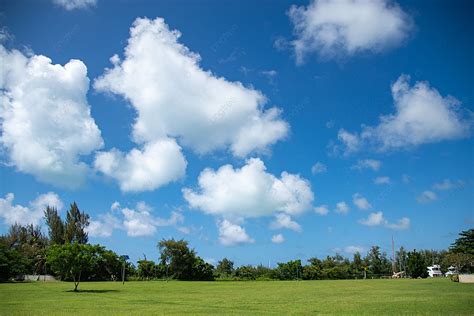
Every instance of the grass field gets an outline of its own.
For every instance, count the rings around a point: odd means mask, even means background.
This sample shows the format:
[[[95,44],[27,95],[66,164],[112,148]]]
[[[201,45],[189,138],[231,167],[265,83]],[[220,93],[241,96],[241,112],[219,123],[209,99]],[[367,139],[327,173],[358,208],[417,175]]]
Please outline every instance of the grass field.
[[[0,315],[35,314],[63,314],[102,315],[133,314],[137,315],[150,314],[261,314],[266,313],[279,314],[403,314],[474,315],[474,285],[455,283],[445,279],[407,280],[366,280],[310,281],[210,282],[164,282],[160,281],[140,282],[129,282],[124,285],[118,282],[85,282],[80,284],[80,293],[71,292],[72,283],[60,282],[49,282],[0,284]]]

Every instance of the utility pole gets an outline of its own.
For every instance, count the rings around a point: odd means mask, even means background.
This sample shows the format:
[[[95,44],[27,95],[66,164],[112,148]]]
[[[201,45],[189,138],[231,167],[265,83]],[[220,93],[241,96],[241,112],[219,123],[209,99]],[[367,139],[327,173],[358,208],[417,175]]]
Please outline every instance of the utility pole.
[[[125,272],[126,260],[130,259],[128,255],[122,255],[121,257],[123,262],[122,271],[122,284],[124,284],[125,278]]]

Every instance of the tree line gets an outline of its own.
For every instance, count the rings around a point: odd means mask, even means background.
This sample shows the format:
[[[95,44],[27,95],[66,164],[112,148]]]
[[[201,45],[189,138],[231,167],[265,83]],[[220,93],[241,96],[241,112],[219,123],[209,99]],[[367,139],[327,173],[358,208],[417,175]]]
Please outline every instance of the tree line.
[[[80,281],[93,281],[120,280],[124,268],[126,280],[149,280],[164,279],[187,280],[306,280],[375,278],[391,276],[393,272],[405,271],[407,276],[414,278],[427,277],[427,266],[440,263],[443,273],[451,265],[461,272],[474,272],[474,229],[463,231],[448,250],[416,250],[408,251],[402,247],[396,253],[394,261],[377,246],[373,246],[364,257],[358,252],[350,259],[338,254],[321,259],[315,257],[308,259],[306,264],[299,260],[278,263],[276,267],[272,268],[261,265],[245,265],[234,268],[234,262],[226,258],[219,261],[215,267],[198,256],[185,240],[163,239],[157,243],[158,257],[157,262],[144,258],[138,261],[136,266],[103,246],[89,244],[87,229],[89,222],[89,215],[80,211],[75,201],[70,206],[63,221],[56,209],[48,206],[43,213],[48,230],[47,236],[39,226],[28,225],[24,226],[16,224],[11,226],[7,234],[0,236],[0,281],[8,281],[26,274],[51,274],[60,280],[73,281],[76,291]]]

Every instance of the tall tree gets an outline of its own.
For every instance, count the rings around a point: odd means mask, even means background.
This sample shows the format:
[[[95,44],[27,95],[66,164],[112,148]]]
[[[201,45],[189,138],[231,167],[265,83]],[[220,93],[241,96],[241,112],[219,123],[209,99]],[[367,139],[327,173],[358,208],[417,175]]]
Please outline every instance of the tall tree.
[[[417,278],[420,277],[425,278],[428,276],[427,267],[421,254],[421,253],[417,252],[416,249],[411,252],[408,253],[407,268],[407,272],[409,276],[413,278]]]
[[[469,229],[469,230],[461,232],[455,242],[451,245],[450,250],[451,252],[456,253],[462,253],[467,254],[474,255],[474,229]]]
[[[54,244],[64,244],[65,240],[65,225],[58,214],[57,209],[53,207],[47,206],[44,212],[45,221],[48,227],[50,242]]]
[[[230,260],[226,258],[225,258],[218,262],[218,263],[216,267],[216,272],[219,277],[231,277],[234,272],[234,263]]]
[[[396,266],[399,272],[404,271],[406,271],[407,259],[407,253],[404,247],[402,246],[396,253]]]
[[[88,241],[88,235],[86,229],[89,224],[89,215],[84,212],[80,212],[80,211],[75,201],[70,207],[70,209],[67,214],[65,225],[65,241],[69,243],[76,242],[82,244],[86,244]]]

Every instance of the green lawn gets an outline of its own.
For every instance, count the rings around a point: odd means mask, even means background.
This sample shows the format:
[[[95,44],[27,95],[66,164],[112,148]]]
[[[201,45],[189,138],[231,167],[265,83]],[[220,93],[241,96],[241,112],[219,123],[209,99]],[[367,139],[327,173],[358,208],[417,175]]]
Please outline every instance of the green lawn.
[[[81,293],[70,292],[73,287],[72,283],[61,282],[0,284],[0,315],[33,314],[86,314],[90,315],[121,314],[134,315],[153,314],[261,314],[265,313],[280,314],[421,314],[457,315],[464,314],[474,315],[474,284],[461,284],[442,279],[410,280],[352,280],[330,281],[306,281],[214,282],[165,282],[161,281],[139,282],[129,282],[124,285],[118,282],[85,282],[80,284]]]

